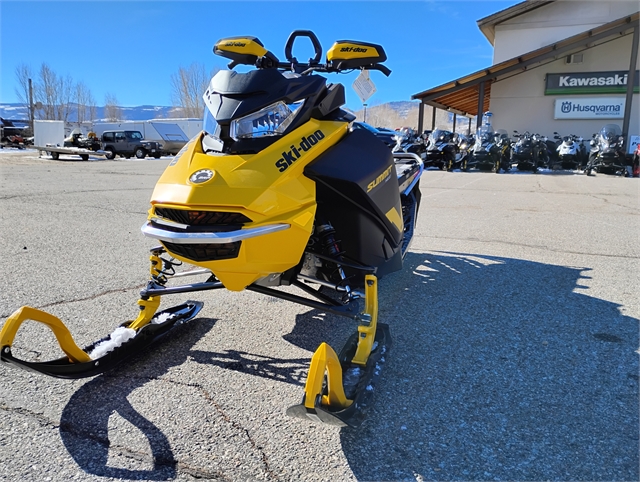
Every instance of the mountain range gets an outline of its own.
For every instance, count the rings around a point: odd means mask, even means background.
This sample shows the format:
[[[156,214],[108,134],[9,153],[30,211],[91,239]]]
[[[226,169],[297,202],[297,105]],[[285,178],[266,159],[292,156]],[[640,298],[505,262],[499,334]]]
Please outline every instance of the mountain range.
[[[122,113],[123,120],[149,120],[161,118],[180,117],[184,116],[175,115],[176,111],[176,107],[166,106],[159,106],[144,105],[133,107],[118,107]],[[15,103],[0,103],[0,117],[11,120],[28,120],[28,109],[26,105]],[[96,107],[96,117],[95,121],[103,121],[107,118],[104,107]]]
[[[167,106],[160,106],[142,105],[133,107],[119,107],[122,113],[123,120],[149,120],[161,118],[171,118],[182,117],[175,107]],[[393,111],[398,118],[405,119],[417,108],[417,103],[408,101],[394,101],[383,104],[368,107],[368,112],[374,112],[381,109]],[[14,103],[0,103],[0,117],[11,120],[24,120],[28,119],[28,108],[24,104]],[[96,121],[102,121],[106,120],[105,107],[96,107]],[[357,111],[356,114],[363,111]]]

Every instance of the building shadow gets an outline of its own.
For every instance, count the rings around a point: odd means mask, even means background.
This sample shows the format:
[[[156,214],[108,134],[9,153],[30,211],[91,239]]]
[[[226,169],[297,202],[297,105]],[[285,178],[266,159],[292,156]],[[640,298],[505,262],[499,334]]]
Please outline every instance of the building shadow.
[[[190,349],[214,327],[215,319],[198,318],[173,329],[171,336],[146,350],[137,358],[84,384],[70,399],[62,413],[59,431],[65,447],[81,469],[88,473],[104,477],[138,480],[171,480],[177,476],[177,463],[166,435],[155,425],[135,410],[127,398],[136,389],[168,372],[171,368],[183,364],[192,353]],[[138,429],[147,439],[151,449],[153,468],[148,470],[135,470],[108,466],[110,444],[108,430],[109,419],[115,412]],[[130,457],[147,459],[139,454],[130,453]]]
[[[434,480],[639,480],[638,431],[638,320],[622,314],[619,305],[589,296],[589,289],[581,284],[589,277],[589,270],[520,260],[455,253],[409,254],[405,271],[394,274],[393,290],[386,290],[381,280],[381,321],[390,324],[393,347],[376,390],[372,409],[360,429],[342,429],[340,435],[344,453],[356,478],[363,481]],[[393,306],[393,311],[382,312],[384,306]]]

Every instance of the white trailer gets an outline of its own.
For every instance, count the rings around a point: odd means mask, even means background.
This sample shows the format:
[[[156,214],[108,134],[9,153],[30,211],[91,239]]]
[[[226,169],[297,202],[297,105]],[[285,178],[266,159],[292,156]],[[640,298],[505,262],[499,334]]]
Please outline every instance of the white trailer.
[[[65,130],[65,125],[64,121],[48,120],[34,120],[34,145],[40,146],[44,146],[48,145],[62,147],[64,146]]]
[[[106,152],[101,150],[93,151],[86,149],[74,147],[60,147],[52,145],[38,146],[36,145],[32,147],[38,150],[41,157],[43,152],[50,156],[54,160],[58,160],[61,155],[66,155],[79,156],[84,161],[88,161],[90,156],[104,157]]]
[[[64,121],[43,120],[34,120],[34,144],[33,148],[38,150],[40,156],[45,153],[55,160],[59,159],[60,155],[64,155],[79,156],[83,161],[88,161],[90,156],[104,156],[104,151],[93,151],[86,149],[75,147],[64,147],[65,129],[65,125]]]

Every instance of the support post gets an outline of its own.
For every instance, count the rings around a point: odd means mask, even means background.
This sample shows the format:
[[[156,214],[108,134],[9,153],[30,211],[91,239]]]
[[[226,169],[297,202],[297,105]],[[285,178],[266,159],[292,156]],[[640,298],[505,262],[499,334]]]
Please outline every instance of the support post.
[[[432,131],[435,129],[436,117],[436,107],[434,106],[432,106],[432,116],[431,129]]]
[[[471,117],[468,118],[468,122],[467,135],[470,136],[471,134],[471,125],[472,121]]]
[[[424,109],[424,103],[421,101],[419,105],[418,118],[418,132],[420,135],[423,131],[423,127],[424,121],[423,123]]]
[[[33,96],[33,92],[32,79],[28,78],[29,98],[29,119],[31,132],[31,136],[35,135],[34,134],[34,111]]]
[[[457,114],[455,113],[453,113],[453,125],[452,132],[456,133],[456,128]]]
[[[630,63],[627,81],[627,86],[626,99],[623,123],[623,129],[624,143],[623,148],[626,156],[629,144],[629,136],[630,120],[632,108],[633,94],[635,83],[638,51],[639,35],[640,27],[636,23],[632,37],[632,45]]]
[[[476,129],[479,129],[481,127],[483,114],[484,105],[485,87],[485,83],[484,81],[479,84],[478,94],[477,123]]]

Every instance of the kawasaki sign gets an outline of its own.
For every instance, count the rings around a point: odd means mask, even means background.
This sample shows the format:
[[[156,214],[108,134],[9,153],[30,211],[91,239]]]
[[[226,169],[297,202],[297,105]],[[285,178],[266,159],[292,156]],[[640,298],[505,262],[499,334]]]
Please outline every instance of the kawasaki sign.
[[[626,93],[627,89],[628,71],[616,71],[614,72],[597,72],[579,73],[547,74],[546,78],[545,95],[564,94],[581,94]],[[636,71],[634,90],[635,94],[639,92],[639,82],[640,72]]]
[[[555,104],[554,119],[596,119],[623,118],[625,103],[625,98],[605,97],[600,98],[580,98],[556,99]]]

